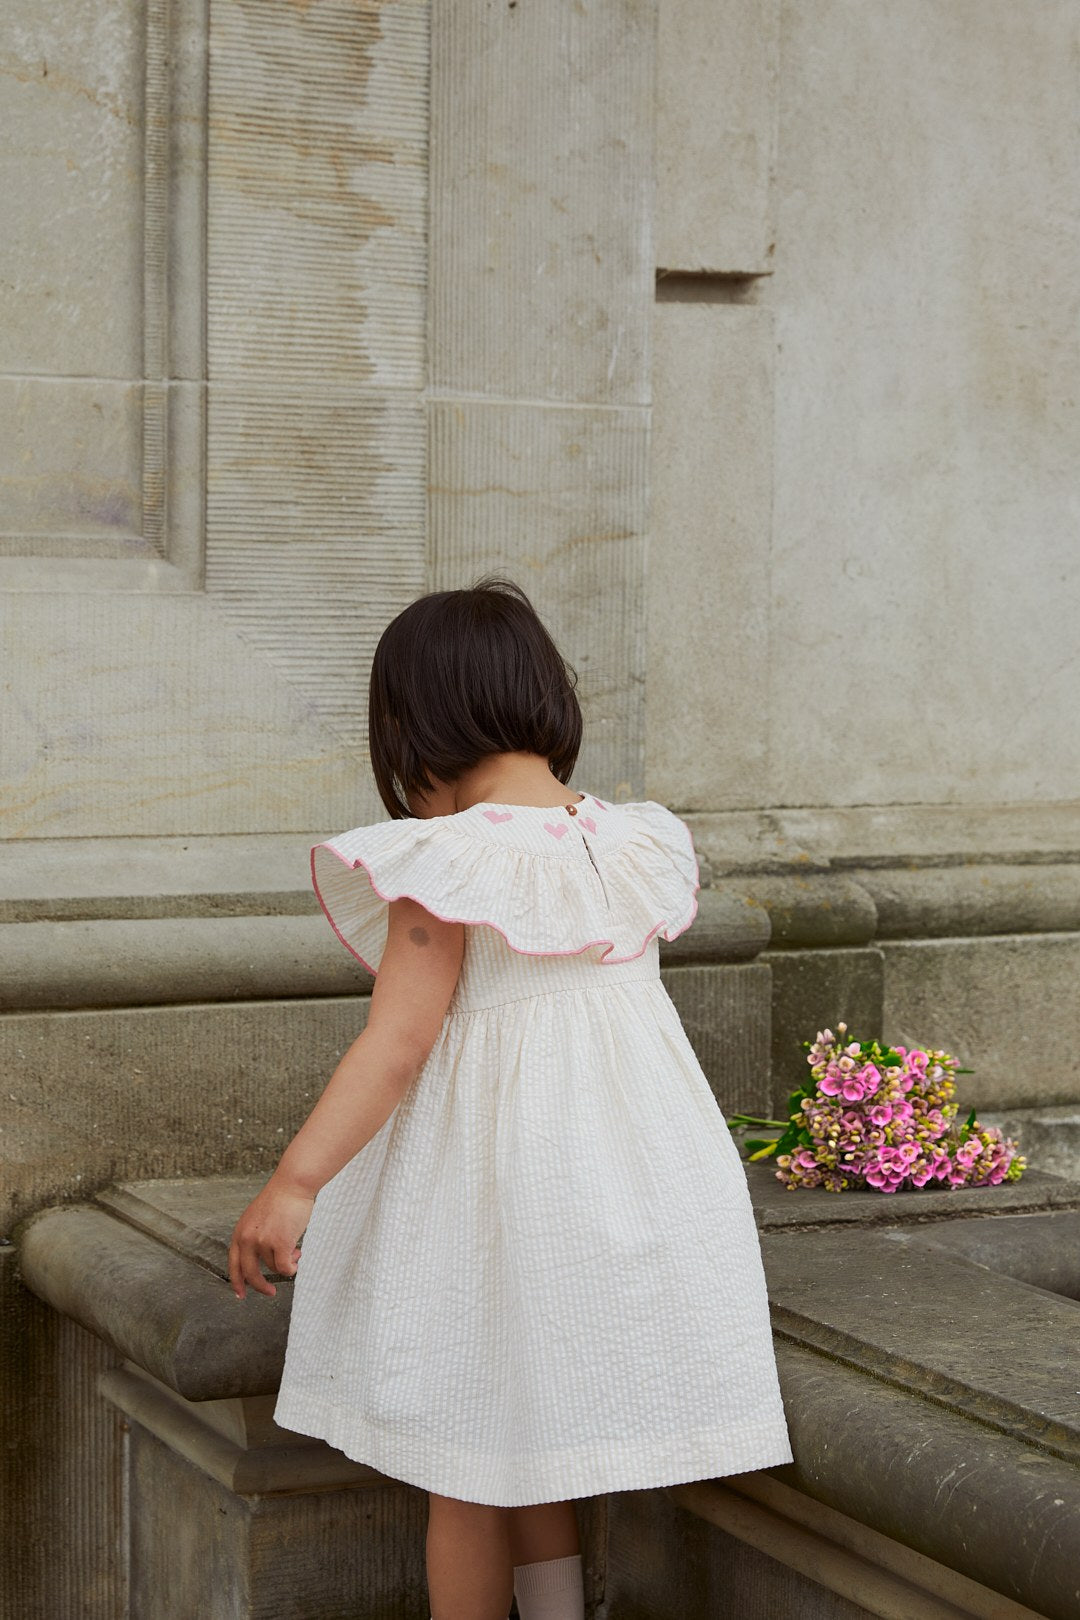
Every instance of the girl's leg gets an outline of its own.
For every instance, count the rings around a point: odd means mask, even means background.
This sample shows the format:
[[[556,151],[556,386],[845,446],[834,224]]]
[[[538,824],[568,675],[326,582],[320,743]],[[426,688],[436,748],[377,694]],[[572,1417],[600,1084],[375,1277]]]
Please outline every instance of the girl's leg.
[[[514,1590],[521,1620],[584,1620],[584,1572],[576,1518],[572,1500],[510,1508],[510,1544],[514,1565]]]
[[[579,1553],[581,1549],[577,1521],[572,1502],[567,1500],[506,1509],[509,1520],[510,1549],[514,1566],[565,1557]]]
[[[433,1620],[507,1620],[513,1596],[513,1567],[508,1530],[509,1509],[453,1499],[430,1492],[426,1545],[428,1592]]]

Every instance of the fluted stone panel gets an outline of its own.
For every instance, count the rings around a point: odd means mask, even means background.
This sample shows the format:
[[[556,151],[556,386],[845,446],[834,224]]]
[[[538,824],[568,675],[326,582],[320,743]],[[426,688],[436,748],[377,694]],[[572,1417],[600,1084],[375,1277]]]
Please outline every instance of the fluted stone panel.
[[[12,32],[14,72],[3,81],[9,159],[17,172],[0,249],[0,591],[14,592],[4,629],[14,677],[0,695],[0,727],[12,761],[0,829],[6,837],[185,834],[329,827],[379,812],[359,802],[369,661],[380,629],[425,585],[425,436],[422,415],[426,270],[428,14],[426,4],[217,0],[78,0],[59,20],[36,0]]]
[[[224,385],[210,390],[207,591],[254,656],[266,661],[319,720],[360,756],[366,745],[367,679],[375,643],[389,619],[424,588],[424,428],[418,397],[404,391],[351,395],[288,391],[259,382],[244,389]]]
[[[315,818],[324,826],[355,824],[357,767],[305,698],[268,660],[257,654],[201,595],[134,592],[20,593],[7,620],[12,679],[0,698],[6,769],[10,772],[0,825],[8,838],[69,837],[306,830]]]
[[[586,737],[575,776],[617,800],[640,796],[643,760],[644,609],[641,591],[646,540],[647,426],[643,412],[461,401],[430,405],[431,589],[461,588],[487,569],[505,569],[525,587],[556,640],[579,674],[578,692],[586,717]]]
[[[724,1116],[737,1112],[762,1113],[768,1106],[770,1058],[770,1007],[771,981],[768,967],[758,963],[717,966],[682,966],[663,970],[662,978]]]
[[[492,6],[485,0],[457,0],[433,9],[431,141],[431,384],[438,392],[612,404],[648,403],[648,330],[644,315],[653,292],[652,184],[655,0],[619,0],[557,9],[525,4]]]
[[[298,7],[283,0],[215,0],[211,15],[208,320],[210,381],[272,378],[289,389],[365,385],[417,390],[422,384],[427,144],[427,5],[418,0],[358,5],[351,0],[312,0]]]
[[[0,1243],[0,1364],[3,1368],[4,1391],[0,1456],[0,1499],[5,1504],[0,1531],[0,1620],[116,1620],[126,1612],[126,1570],[123,1543],[125,1429],[121,1415],[97,1393],[97,1376],[120,1360],[103,1343],[70,1320],[59,1316],[22,1285],[18,1275],[15,1246]]]
[[[587,734],[576,776],[616,800],[643,796],[644,605],[650,328],[654,273],[652,231],[655,8],[652,0],[624,0],[551,12],[529,5],[491,7],[481,0],[433,11],[431,111],[429,589],[461,589],[489,570],[504,570],[523,585],[579,676]]]
[[[207,589],[230,623],[359,758],[366,734],[366,682],[375,640],[388,619],[424,588],[424,439],[419,402],[424,370],[428,17],[419,0],[359,7],[344,0],[318,0],[300,8],[278,0],[221,0],[212,11],[209,148]]]

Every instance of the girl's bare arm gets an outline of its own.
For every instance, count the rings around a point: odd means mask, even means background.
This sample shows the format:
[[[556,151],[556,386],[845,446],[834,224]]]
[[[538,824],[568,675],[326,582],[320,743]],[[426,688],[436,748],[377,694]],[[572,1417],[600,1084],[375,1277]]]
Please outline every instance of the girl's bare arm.
[[[229,1249],[229,1276],[234,1291],[242,1300],[245,1284],[273,1297],[277,1288],[261,1273],[260,1260],[283,1277],[294,1274],[299,1242],[318,1191],[380,1130],[422,1067],[442,1026],[461,968],[465,925],[438,920],[417,902],[407,896],[389,903],[388,937],[372,993],[367,1026],[340,1061],[314,1108],[283,1154],[273,1175],[236,1223]]]
[[[372,991],[367,1026],[343,1056],[307,1120],[283,1154],[275,1174],[280,1181],[314,1196],[381,1128],[425,1062],[439,1033],[460,972],[464,942],[464,924],[438,920],[415,900],[405,897],[390,902],[387,942]]]

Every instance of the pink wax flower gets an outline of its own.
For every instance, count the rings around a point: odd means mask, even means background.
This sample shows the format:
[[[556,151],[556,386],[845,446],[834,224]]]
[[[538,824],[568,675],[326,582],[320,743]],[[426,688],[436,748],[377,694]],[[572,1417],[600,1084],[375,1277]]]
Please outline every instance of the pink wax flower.
[[[831,1192],[862,1188],[885,1192],[926,1188],[935,1193],[955,1186],[991,1185],[1018,1179],[1027,1165],[1016,1142],[993,1127],[982,1127],[972,1111],[960,1126],[955,1096],[958,1061],[943,1050],[851,1040],[846,1023],[838,1023],[839,1037],[829,1029],[819,1030],[816,1042],[803,1041],[810,1073],[791,1098],[789,1120],[766,1120],[736,1114],[727,1123],[785,1126],[783,1137],[747,1144],[756,1159],[775,1154],[776,1176],[790,1189],[821,1187]]]

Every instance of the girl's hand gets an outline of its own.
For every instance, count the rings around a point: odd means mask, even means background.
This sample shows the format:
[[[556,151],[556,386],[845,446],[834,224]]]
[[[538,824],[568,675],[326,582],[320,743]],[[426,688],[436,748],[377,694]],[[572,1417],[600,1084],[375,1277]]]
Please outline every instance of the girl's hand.
[[[229,1276],[231,1285],[238,1299],[245,1298],[244,1284],[273,1297],[278,1290],[262,1273],[260,1261],[266,1262],[268,1269],[284,1276],[294,1276],[300,1251],[298,1240],[306,1229],[314,1203],[314,1196],[293,1184],[280,1182],[274,1176],[244,1211],[234,1229],[229,1248]]]

